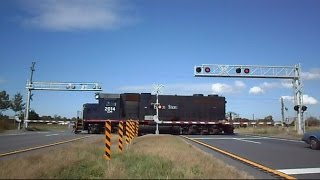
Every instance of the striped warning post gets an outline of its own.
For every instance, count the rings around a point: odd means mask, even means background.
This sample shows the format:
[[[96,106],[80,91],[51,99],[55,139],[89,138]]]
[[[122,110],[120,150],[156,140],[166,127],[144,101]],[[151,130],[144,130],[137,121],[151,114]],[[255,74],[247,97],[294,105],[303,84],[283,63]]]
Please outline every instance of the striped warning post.
[[[118,148],[120,151],[121,153],[123,150],[123,121],[120,121],[119,124],[119,132],[118,130],[119,135]]]
[[[136,121],[136,132],[135,136],[137,137],[138,135],[139,125],[139,121]]]
[[[131,144],[134,137],[134,133],[133,135],[134,131],[134,125],[132,120],[129,121],[130,126],[129,127],[130,131],[129,132],[129,136],[130,144]]]
[[[130,127],[129,120],[127,120],[126,123],[125,133],[126,137],[126,144],[128,145],[130,142],[130,134],[129,136],[130,132]]]
[[[111,121],[106,121],[105,126],[105,154],[104,156],[106,160],[110,160],[111,156]]]
[[[136,121],[131,122],[133,123],[133,136],[135,139],[136,135]]]

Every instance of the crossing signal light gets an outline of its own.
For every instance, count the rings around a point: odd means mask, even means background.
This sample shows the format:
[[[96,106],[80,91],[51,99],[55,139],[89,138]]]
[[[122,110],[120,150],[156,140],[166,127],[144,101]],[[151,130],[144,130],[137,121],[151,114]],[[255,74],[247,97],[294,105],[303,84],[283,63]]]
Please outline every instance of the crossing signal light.
[[[239,73],[237,74],[241,73],[241,68],[237,68],[236,71],[236,73]]]
[[[250,69],[249,68],[245,68],[244,71],[244,73],[248,74],[250,71]]]
[[[203,70],[202,69],[201,67],[197,67],[196,70],[197,73],[199,73]]]
[[[299,109],[299,105],[295,105],[294,108],[295,111],[298,111]],[[301,109],[302,111],[306,111],[307,109],[307,107],[306,106],[302,106]]]
[[[95,93],[95,98],[97,101],[100,97],[99,93]]]
[[[206,67],[205,70],[206,73],[209,73],[210,71],[210,67]]]
[[[302,106],[302,111],[306,111],[307,109],[307,107],[306,106]]]

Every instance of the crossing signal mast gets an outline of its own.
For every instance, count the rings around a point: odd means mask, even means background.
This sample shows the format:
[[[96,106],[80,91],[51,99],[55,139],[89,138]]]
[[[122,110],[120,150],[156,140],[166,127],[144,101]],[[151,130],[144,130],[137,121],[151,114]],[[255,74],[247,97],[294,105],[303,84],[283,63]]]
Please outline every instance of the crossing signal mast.
[[[155,134],[159,134],[159,125],[157,124],[161,123],[159,119],[159,110],[161,107],[160,102],[159,104],[159,99],[158,97],[161,92],[162,91],[160,89],[165,86],[161,84],[157,84],[152,86],[154,87],[153,93],[157,94],[156,95],[156,103],[153,103],[154,107],[155,110],[156,108],[156,115],[154,116],[154,120],[156,123],[156,129]]]
[[[25,126],[26,129],[28,126],[29,116],[30,106],[30,102],[32,99],[32,91],[35,90],[59,91],[102,91],[102,86],[100,83],[94,82],[33,82],[33,73],[35,70],[34,65],[35,67],[35,62],[32,62],[30,79],[28,80],[26,84],[27,96],[27,102],[25,116],[24,120]]]
[[[264,78],[287,79],[291,79],[292,81],[294,92],[294,105],[295,103],[294,109],[297,113],[298,127],[298,134],[303,134],[305,130],[304,122],[303,117],[303,112],[308,108],[303,105],[303,100],[301,74],[301,68],[300,64],[293,66],[269,66],[247,65],[230,65],[208,64],[203,64],[194,67],[194,77],[217,77],[240,78]]]

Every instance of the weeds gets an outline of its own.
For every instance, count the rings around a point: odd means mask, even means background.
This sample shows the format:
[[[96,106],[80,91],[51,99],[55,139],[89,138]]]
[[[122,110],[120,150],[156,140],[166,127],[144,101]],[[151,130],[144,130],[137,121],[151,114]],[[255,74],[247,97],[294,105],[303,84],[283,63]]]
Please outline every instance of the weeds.
[[[112,135],[112,147],[111,160],[107,161],[103,158],[104,150],[104,137],[98,135],[91,138],[79,141],[65,147],[68,148],[54,148],[50,149],[45,153],[41,153],[20,158],[16,158],[1,160],[0,167],[0,177],[7,179],[17,178],[30,179],[93,179],[97,178],[108,179],[195,179],[203,178],[218,179],[243,179],[254,178],[244,172],[240,172],[235,168],[225,164],[216,158],[190,146],[177,136],[163,135],[158,136],[150,135],[136,138],[129,147],[125,146],[123,153],[119,152],[117,148],[117,136]],[[17,173],[17,167],[22,170],[21,173]]]

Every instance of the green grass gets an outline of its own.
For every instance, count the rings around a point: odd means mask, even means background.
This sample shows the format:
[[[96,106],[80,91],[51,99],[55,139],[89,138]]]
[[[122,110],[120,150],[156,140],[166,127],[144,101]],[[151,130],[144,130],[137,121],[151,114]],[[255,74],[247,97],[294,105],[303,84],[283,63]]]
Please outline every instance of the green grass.
[[[1,133],[7,130],[15,129],[16,128],[13,123],[10,123],[9,120],[0,120],[0,133]],[[16,123],[16,127],[18,124],[19,123]]]
[[[295,127],[293,126],[288,127],[276,126],[259,126],[255,127],[239,128],[234,129],[236,133],[245,134],[263,135],[272,136],[285,138],[296,139],[301,139],[302,135],[299,135],[295,129]],[[320,130],[320,127],[306,127],[306,132],[317,130]]]
[[[211,155],[205,153],[185,142],[179,137],[166,135],[154,136],[145,136],[134,139],[133,143],[128,146],[124,146],[124,152],[119,152],[117,148],[117,136],[113,136],[112,141],[112,145],[111,160],[107,161],[104,157],[104,136],[95,136],[92,138],[75,142],[71,145],[66,145],[67,148],[57,148],[49,149],[44,153],[39,153],[22,158],[22,157],[3,160],[0,164],[0,177],[7,179],[67,179],[168,179],[252,179],[253,177],[226,164]],[[16,173],[16,166],[24,170],[24,173]]]
[[[68,125],[51,124],[43,123],[29,123],[28,128],[28,130],[33,131],[43,131],[60,130],[70,130],[70,131],[73,129],[68,129]]]

